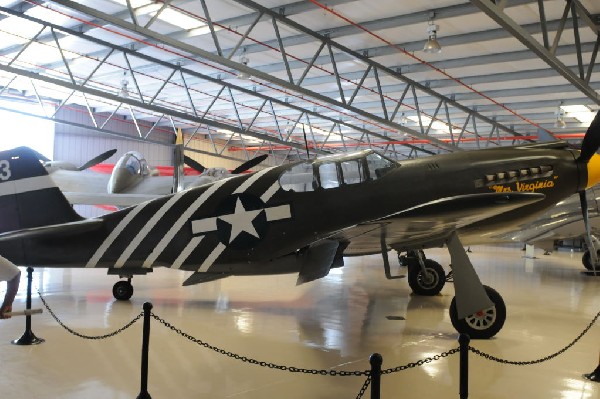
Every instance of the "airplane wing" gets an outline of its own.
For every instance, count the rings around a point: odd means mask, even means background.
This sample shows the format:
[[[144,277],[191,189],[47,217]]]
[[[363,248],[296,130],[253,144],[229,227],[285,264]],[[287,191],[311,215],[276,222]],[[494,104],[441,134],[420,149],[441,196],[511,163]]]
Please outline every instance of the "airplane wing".
[[[107,186],[110,176],[111,175],[85,171],[59,170],[51,172],[50,176],[62,192],[72,192],[95,193],[107,193]]]
[[[492,193],[464,195],[435,200],[380,219],[360,224],[337,233],[329,238],[350,243],[343,254],[351,255],[371,254],[381,252],[381,241],[383,237],[388,247],[397,248],[413,248],[418,245],[442,245],[450,232],[475,223],[541,200],[545,197],[544,194],[508,192],[509,193]]]

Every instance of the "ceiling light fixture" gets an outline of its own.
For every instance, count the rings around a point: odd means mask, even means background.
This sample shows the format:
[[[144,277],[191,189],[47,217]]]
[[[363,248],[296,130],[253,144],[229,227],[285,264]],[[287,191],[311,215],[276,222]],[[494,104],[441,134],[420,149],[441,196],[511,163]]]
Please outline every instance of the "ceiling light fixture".
[[[128,86],[129,81],[128,80],[126,74],[127,76],[127,72],[125,71],[124,71],[122,80],[121,81],[121,87],[119,91],[118,95],[125,98],[129,97]]]
[[[249,60],[249,59],[246,55],[246,48],[244,48],[241,56],[240,57],[239,62],[245,66],[248,66]],[[251,76],[252,77],[250,73],[244,71],[240,71],[237,76],[238,79],[246,80],[250,80]]]
[[[427,53],[437,53],[441,52],[441,46],[437,40],[437,31],[439,30],[439,26],[434,23],[435,12],[430,12],[430,18],[429,23],[427,29],[428,39],[424,46],[423,51]]]
[[[407,124],[409,121],[409,120],[405,114],[406,113],[402,112],[399,120],[399,124],[403,126]]]
[[[561,106],[560,104],[559,106],[556,115],[556,120],[554,124],[554,127],[563,129],[567,127],[565,120],[564,121],[565,113],[565,112]]]

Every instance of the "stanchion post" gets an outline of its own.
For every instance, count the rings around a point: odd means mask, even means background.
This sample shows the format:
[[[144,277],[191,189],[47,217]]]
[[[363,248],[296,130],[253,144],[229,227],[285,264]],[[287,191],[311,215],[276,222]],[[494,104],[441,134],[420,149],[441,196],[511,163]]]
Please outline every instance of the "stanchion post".
[[[383,361],[382,355],[378,353],[375,353],[371,355],[369,360],[371,365],[371,399],[380,399],[380,391],[381,369]]]
[[[470,338],[468,334],[461,333],[458,338],[460,346],[460,362],[459,385],[459,395],[460,399],[468,399],[468,374],[469,370],[468,361],[468,357]]]
[[[584,377],[591,381],[596,382],[600,382],[600,355],[598,365],[594,371],[588,374],[584,374]]]
[[[31,322],[31,313],[26,316],[26,327],[25,331],[21,337],[10,342],[15,345],[33,345],[40,344],[46,340],[36,337],[32,331]],[[32,280],[32,274],[34,269],[31,267],[27,267],[27,277],[28,281],[27,286],[26,309],[30,311],[32,304],[31,296]]]
[[[144,313],[143,326],[143,341],[142,346],[141,369],[141,384],[140,393],[137,397],[137,399],[152,399],[148,391],[148,355],[149,349],[150,327],[150,315],[152,307],[152,303],[146,302],[143,306]]]

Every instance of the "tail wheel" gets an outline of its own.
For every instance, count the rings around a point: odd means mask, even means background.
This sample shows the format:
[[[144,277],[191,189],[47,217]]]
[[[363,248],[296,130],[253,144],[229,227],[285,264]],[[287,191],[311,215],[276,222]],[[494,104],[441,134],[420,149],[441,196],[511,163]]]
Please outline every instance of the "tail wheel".
[[[134,290],[132,285],[130,281],[121,280],[114,284],[113,289],[113,295],[115,299],[120,300],[128,300],[132,297]]]
[[[408,279],[409,286],[416,295],[429,296],[437,295],[441,291],[445,284],[445,273],[443,267],[438,263],[430,259],[425,259],[425,274],[420,266],[413,266],[409,268]]]
[[[589,251],[587,249],[582,257],[582,262],[585,268],[588,270],[592,271],[597,270],[592,263],[591,255]],[[600,257],[600,250],[597,250],[597,256]]]
[[[457,315],[456,302],[455,298],[452,300],[449,311],[452,324],[459,333],[465,333],[469,335],[471,339],[489,339],[499,332],[502,328],[506,319],[506,307],[502,298],[499,293],[490,287],[484,286],[485,291],[489,298],[495,305],[490,308],[483,310],[459,320]]]

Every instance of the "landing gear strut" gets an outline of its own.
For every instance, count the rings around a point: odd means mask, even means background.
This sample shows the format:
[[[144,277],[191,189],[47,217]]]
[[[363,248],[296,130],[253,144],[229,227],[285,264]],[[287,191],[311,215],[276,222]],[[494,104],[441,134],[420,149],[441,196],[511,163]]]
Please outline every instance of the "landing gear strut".
[[[132,297],[134,290],[131,281],[132,277],[128,277],[126,281],[125,280],[121,280],[114,284],[113,289],[113,295],[115,299],[124,301],[128,300]]]
[[[455,329],[461,333],[467,333],[473,339],[487,339],[492,337],[501,330],[506,319],[506,309],[503,299],[495,290],[490,287],[482,285],[461,243],[457,233],[453,231],[446,243],[451,257],[451,266],[453,270],[455,294],[449,310],[451,321]]]

